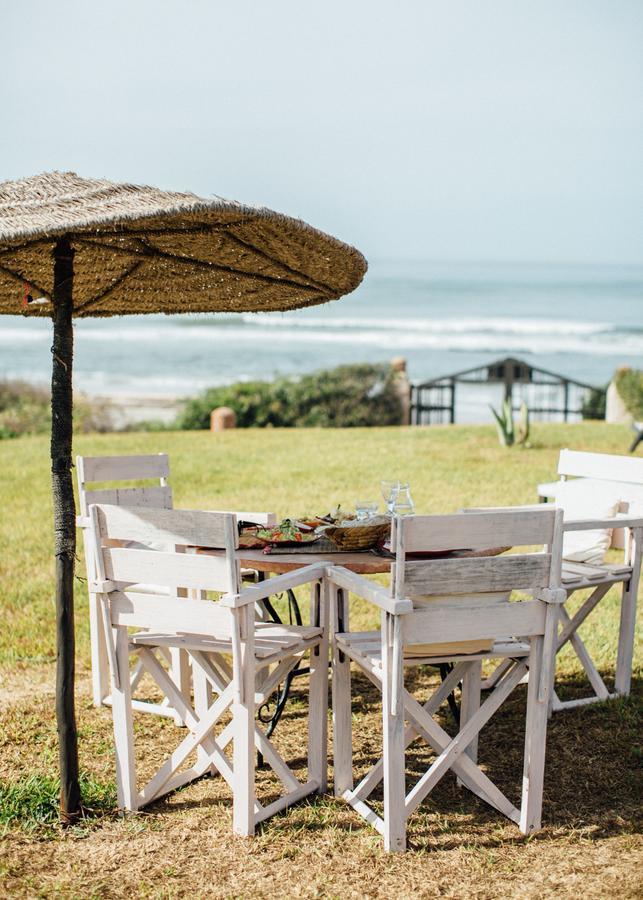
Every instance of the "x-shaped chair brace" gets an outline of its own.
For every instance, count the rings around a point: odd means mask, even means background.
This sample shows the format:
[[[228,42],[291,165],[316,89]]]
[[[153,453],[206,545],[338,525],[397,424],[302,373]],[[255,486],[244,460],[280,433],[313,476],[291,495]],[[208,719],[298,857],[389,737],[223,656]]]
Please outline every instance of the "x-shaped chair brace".
[[[559,623],[560,629],[557,637],[556,654],[568,643],[570,643],[584,670],[594,693],[591,697],[562,702],[554,690],[552,692],[552,710],[557,711],[572,706],[586,705],[601,700],[611,699],[619,696],[618,692],[609,692],[578,632],[580,627],[613,586],[623,582],[613,579],[608,582],[597,585],[572,617],[563,604],[559,604]],[[483,689],[492,689],[506,673],[511,663],[511,660],[503,660],[483,683]],[[566,602],[579,589],[570,587]]]
[[[471,662],[458,662],[436,691],[423,706],[405,689],[403,693],[404,716],[408,723],[405,729],[404,740],[405,749],[419,737],[423,738],[439,755],[406,796],[404,814],[407,818],[451,768],[462,784],[487,803],[516,823],[520,824],[521,813],[496,786],[466,752],[480,731],[528,672],[527,663],[521,659],[510,659],[504,675],[487,699],[468,720],[453,739],[432,717],[442,703],[464,677]],[[384,764],[381,758],[353,789],[344,792],[343,797],[361,816],[383,834],[385,822],[365,802],[381,781],[384,774]],[[384,689],[381,670],[376,666],[364,666],[364,657],[358,658],[353,657],[367,677],[380,689]]]
[[[192,649],[188,650],[193,666],[199,669],[217,696],[209,708],[200,715],[194,709],[189,698],[177,686],[154,654],[152,647],[139,645],[134,647],[144,670],[153,678],[189,732],[145,786],[138,793],[138,806],[145,805],[209,772],[219,772],[234,793],[234,770],[226,749],[234,737],[234,722],[229,722],[217,737],[213,733],[216,726],[233,702],[232,670],[221,653]],[[272,743],[255,721],[254,726],[254,745],[272,769],[286,791],[279,799],[265,806],[255,799],[255,823],[260,822],[317,789],[317,782],[311,781],[302,784],[291,771]],[[263,682],[260,693],[255,693],[254,707],[261,705],[299,660],[308,648],[304,647],[291,656],[281,660]],[[197,762],[187,770],[178,771],[194,750],[198,751]]]
[[[564,605],[559,606],[559,621],[562,626],[557,638],[557,654],[566,643],[570,643],[584,670],[594,692],[594,696],[585,698],[581,701],[572,701],[574,705],[581,705],[616,697],[616,693],[609,692],[591,657],[578,633],[579,628],[613,585],[613,582],[598,585],[574,615],[571,618]],[[557,711],[566,707],[569,702],[561,701],[554,690],[552,694],[552,710]]]

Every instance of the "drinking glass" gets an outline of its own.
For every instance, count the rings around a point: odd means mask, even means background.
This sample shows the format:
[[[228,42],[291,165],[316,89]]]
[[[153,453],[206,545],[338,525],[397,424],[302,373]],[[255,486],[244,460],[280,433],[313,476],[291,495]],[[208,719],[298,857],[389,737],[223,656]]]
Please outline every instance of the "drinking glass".
[[[382,496],[386,504],[388,514],[393,515],[395,502],[399,488],[401,482],[397,481],[383,480],[381,483],[381,490]]]
[[[371,519],[377,513],[378,505],[375,501],[359,500],[355,502],[356,516],[358,521],[365,521]]]
[[[399,483],[395,498],[393,505],[393,509],[394,513],[401,516],[408,515],[412,515],[414,511],[414,503],[411,495],[409,483]]]

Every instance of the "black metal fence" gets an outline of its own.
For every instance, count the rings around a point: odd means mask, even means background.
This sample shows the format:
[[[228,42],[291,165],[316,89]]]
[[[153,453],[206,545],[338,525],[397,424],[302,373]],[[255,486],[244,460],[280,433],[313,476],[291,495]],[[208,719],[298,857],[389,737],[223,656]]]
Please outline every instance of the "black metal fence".
[[[524,401],[528,405],[532,420],[547,421],[575,421],[581,419],[583,407],[597,388],[559,374],[537,367],[518,359],[506,358],[486,365],[462,371],[425,382],[411,385],[411,403],[410,422],[415,425],[456,423],[456,391],[459,385],[496,385],[501,387],[503,398],[511,403],[516,412]]]

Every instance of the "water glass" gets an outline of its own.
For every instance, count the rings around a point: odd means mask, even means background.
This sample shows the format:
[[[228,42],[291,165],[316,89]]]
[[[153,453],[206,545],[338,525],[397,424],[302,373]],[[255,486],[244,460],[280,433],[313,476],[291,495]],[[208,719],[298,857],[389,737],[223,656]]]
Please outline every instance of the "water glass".
[[[399,481],[382,480],[381,483],[381,493],[386,505],[388,514],[393,516],[393,511],[396,498],[400,483]]]
[[[357,521],[365,521],[371,519],[376,515],[378,508],[378,503],[374,501],[359,500],[355,502],[356,515]]]

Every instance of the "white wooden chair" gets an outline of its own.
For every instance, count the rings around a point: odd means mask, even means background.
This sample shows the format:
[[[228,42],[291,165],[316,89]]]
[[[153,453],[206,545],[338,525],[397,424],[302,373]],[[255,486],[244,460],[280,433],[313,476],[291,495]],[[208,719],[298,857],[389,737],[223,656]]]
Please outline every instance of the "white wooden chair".
[[[386,850],[404,850],[407,819],[451,767],[462,785],[517,823],[524,834],[540,827],[547,718],[553,671],[556,612],[566,593],[560,587],[562,511],[544,508],[518,513],[395,518],[391,537],[396,557],[389,591],[339,567],[328,567],[331,607],[337,609],[333,627],[334,794],[342,797],[383,835]],[[522,801],[518,810],[476,764],[478,733],[528,672],[530,676],[527,700]],[[352,769],[350,659],[383,693],[383,756],[354,787]],[[406,667],[451,662],[455,666],[435,694],[422,706],[404,686]],[[429,743],[439,756],[407,795],[405,783],[405,750],[418,736]],[[381,608],[381,628],[376,632],[351,632],[348,627],[347,591],[353,592]],[[543,551],[493,557],[432,559],[414,559],[412,553],[468,548],[480,549],[498,545],[520,547],[543,545]],[[431,717],[460,681],[462,686],[460,731],[453,740]],[[483,659],[506,659],[506,672],[490,696],[480,705],[481,666]],[[384,815],[380,817],[366,801],[383,778]],[[509,592],[526,592],[533,599],[509,602]]]
[[[235,553],[238,542],[236,520],[233,514],[92,504],[89,509],[90,538],[97,563],[96,580],[92,587],[100,608],[110,666],[119,808],[134,811],[209,772],[219,772],[233,793],[233,823],[236,834],[252,835],[258,823],[315,791],[326,790],[326,738],[328,654],[323,564],[318,564],[250,586],[243,586]],[[299,782],[255,720],[255,710],[306,652],[310,653],[310,691],[307,781]],[[189,732],[143,787],[138,787],[134,751],[133,710],[129,673],[130,656],[134,654],[179,715]],[[311,584],[311,626],[279,626],[255,621],[254,604],[266,596],[303,584]],[[160,648],[180,648],[188,654],[193,668],[201,672],[215,698],[204,703],[176,685],[153,653]],[[283,795],[264,806],[257,799],[254,779],[255,747],[263,756],[284,788]],[[219,555],[193,554],[114,546],[114,541],[134,541],[144,545],[193,546],[224,549]],[[167,587],[168,592],[154,594],[137,592],[135,585],[153,580]],[[172,587],[178,583],[198,593],[198,599],[177,597]],[[207,591],[224,592],[220,600],[202,599]],[[268,672],[257,689],[257,672]],[[232,717],[227,725],[220,722],[229,709]],[[225,749],[233,741],[233,760]],[[195,750],[196,762],[188,763]]]
[[[95,561],[89,536],[89,521],[88,512],[90,504],[99,503],[169,509],[173,506],[172,490],[168,483],[169,473],[169,459],[166,453],[150,455],[122,456],[76,457],[80,515],[76,519],[82,533],[87,567],[89,594],[90,634],[93,702],[95,706],[110,705],[109,668],[98,599],[91,587],[95,580]],[[161,705],[142,700],[135,700],[134,704],[139,710],[167,716],[174,716],[174,712],[168,704]],[[184,681],[188,676],[176,652],[174,658],[174,678],[180,682],[182,667]],[[132,690],[134,692],[143,673],[142,667],[137,666],[132,674]],[[132,481],[152,481],[151,485],[132,487]]]
[[[160,453],[151,455],[76,457],[80,514],[76,520],[82,530],[89,584],[94,580],[94,563],[88,542],[88,508],[93,502],[138,507],[169,509],[173,507],[172,489],[168,483],[170,472],[169,455]],[[109,671],[103,632],[100,622],[98,600],[90,591],[89,596],[91,657],[93,702],[95,706],[110,705]],[[182,689],[187,689],[190,682],[190,673],[186,654],[179,649],[160,650],[169,662],[173,678]],[[167,702],[159,704],[137,699],[132,702],[139,711],[179,718]],[[276,524],[275,513],[237,512],[238,520],[264,525]],[[132,674],[132,690],[134,693],[143,674],[142,666],[136,665]],[[131,485],[142,481],[154,482],[149,485]],[[141,590],[147,590],[146,585],[139,585]]]
[[[554,485],[538,485],[540,489],[562,503],[562,486],[574,478],[581,495],[587,497],[582,507],[591,509],[595,501],[598,512],[580,519],[570,518],[565,510],[564,530],[566,534],[612,529],[612,545],[625,550],[620,562],[592,564],[566,559],[563,546],[562,581],[569,601],[577,591],[591,591],[575,612],[569,611],[567,603],[560,608],[560,629],[557,641],[557,652],[570,643],[587,677],[592,693],[587,697],[561,700],[555,690],[552,694],[552,711],[559,711],[630,694],[635,633],[637,600],[640,578],[643,535],[643,460],[624,456],[564,450],[560,454],[558,470],[562,480]],[[621,605],[614,692],[609,691],[578,632],[580,627],[612,587],[621,586]],[[601,515],[599,497],[608,499],[618,511],[609,516]],[[504,667],[502,663],[484,685],[491,688],[503,674]],[[609,545],[609,535],[604,542]]]

